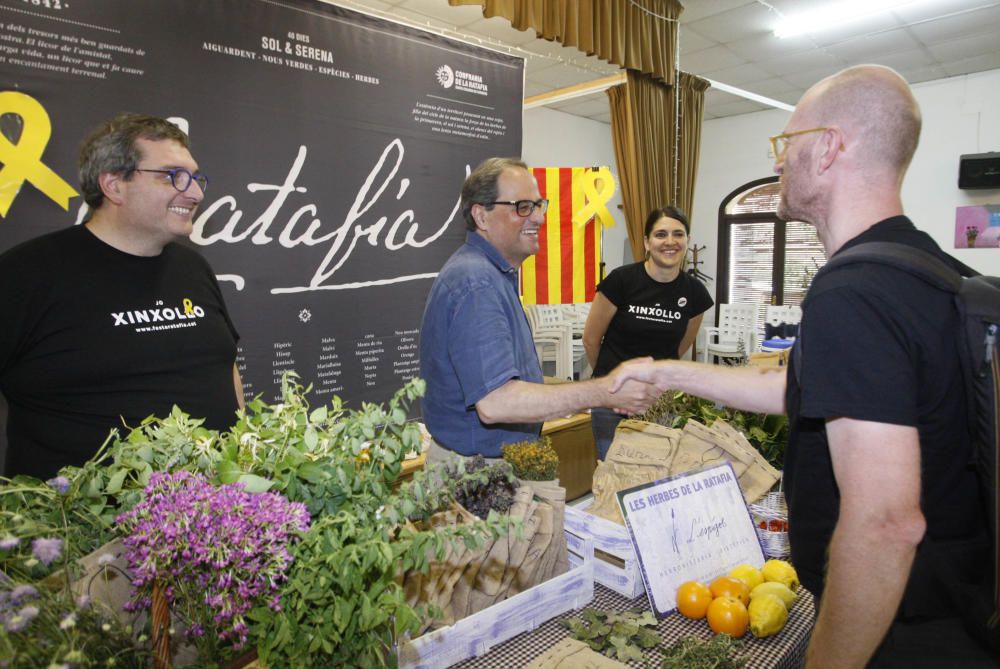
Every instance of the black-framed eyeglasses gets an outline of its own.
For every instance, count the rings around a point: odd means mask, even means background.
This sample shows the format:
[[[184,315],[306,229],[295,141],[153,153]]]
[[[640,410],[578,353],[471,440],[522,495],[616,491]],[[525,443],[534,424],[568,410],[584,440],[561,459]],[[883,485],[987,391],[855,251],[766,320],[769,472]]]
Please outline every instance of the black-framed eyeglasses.
[[[501,204],[515,207],[517,214],[522,217],[528,217],[534,212],[537,207],[543,215],[547,210],[549,200],[544,198],[536,201],[530,200],[504,201],[499,201],[479,203],[485,206],[489,206]]]
[[[169,175],[171,183],[175,189],[181,192],[186,192],[190,186],[192,182],[196,182],[204,194],[207,190],[208,178],[202,173],[193,174],[187,169],[179,167],[167,170],[145,169],[136,168],[135,171],[165,174]]]

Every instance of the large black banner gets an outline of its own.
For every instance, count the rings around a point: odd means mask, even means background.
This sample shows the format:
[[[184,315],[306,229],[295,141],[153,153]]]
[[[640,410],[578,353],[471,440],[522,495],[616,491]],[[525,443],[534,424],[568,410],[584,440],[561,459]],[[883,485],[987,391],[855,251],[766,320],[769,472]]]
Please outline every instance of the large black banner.
[[[82,220],[81,197],[66,198],[66,184],[74,188],[77,145],[91,126],[123,110],[174,118],[191,135],[194,156],[210,181],[190,242],[200,247],[220,279],[230,311],[242,337],[239,361],[248,397],[276,398],[281,372],[292,368],[313,385],[317,401],[336,393],[356,406],[360,401],[381,401],[418,372],[418,330],[425,297],[436,272],[465,237],[458,196],[466,172],[487,156],[520,154],[523,60],[318,2],[265,0],[0,0],[0,247],[0,251],[29,238]]]

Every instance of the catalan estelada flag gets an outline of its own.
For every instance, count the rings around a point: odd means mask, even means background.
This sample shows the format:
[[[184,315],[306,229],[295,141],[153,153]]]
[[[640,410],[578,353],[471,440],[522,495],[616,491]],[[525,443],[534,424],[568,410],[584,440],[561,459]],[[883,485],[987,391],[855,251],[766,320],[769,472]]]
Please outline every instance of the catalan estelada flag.
[[[537,168],[533,170],[542,197],[549,200],[546,221],[539,234],[540,253],[527,259],[521,266],[521,297],[524,304],[564,304],[592,302],[600,278],[601,248],[601,226],[615,225],[606,204],[614,192],[614,180],[609,168]]]

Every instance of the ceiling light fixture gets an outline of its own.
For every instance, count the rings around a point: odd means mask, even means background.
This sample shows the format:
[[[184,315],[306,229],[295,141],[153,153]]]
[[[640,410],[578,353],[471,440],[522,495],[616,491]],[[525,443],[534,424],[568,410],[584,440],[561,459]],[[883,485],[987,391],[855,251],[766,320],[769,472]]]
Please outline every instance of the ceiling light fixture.
[[[826,30],[846,24],[860,21],[905,5],[914,4],[919,0],[846,0],[820,7],[814,10],[784,17],[775,28],[774,33],[778,38],[783,38]]]

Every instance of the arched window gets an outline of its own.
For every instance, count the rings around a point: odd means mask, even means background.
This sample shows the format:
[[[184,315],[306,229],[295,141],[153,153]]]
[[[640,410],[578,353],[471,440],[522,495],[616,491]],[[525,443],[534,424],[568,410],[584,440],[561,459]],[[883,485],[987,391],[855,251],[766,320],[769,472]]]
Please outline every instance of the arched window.
[[[786,222],[778,220],[776,212],[780,196],[780,185],[776,176],[753,181],[735,190],[724,199],[719,210],[717,303],[747,302],[761,305],[760,323],[766,304],[800,304],[816,271],[825,263],[823,248],[812,225],[796,221]]]

